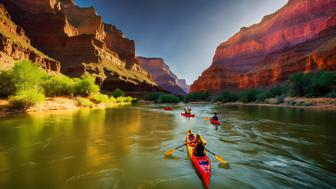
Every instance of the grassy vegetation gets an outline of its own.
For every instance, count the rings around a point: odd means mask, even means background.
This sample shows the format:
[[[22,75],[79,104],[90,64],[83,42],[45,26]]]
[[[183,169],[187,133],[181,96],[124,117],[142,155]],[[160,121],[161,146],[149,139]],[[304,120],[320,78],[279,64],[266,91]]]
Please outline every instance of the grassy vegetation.
[[[191,102],[195,102],[208,101],[210,100],[209,96],[210,97],[208,92],[194,92],[196,93],[191,93],[187,94],[184,98],[184,102],[186,103]]]
[[[9,103],[14,108],[26,109],[31,106],[44,101],[45,97],[68,96],[68,97],[79,96],[78,101],[80,105],[87,107],[92,106],[92,102],[89,99],[85,100],[81,97],[89,97],[94,103],[104,103],[108,104],[115,103],[130,103],[136,99],[129,97],[124,97],[124,93],[122,90],[118,89],[113,92],[114,96],[110,97],[99,92],[100,90],[99,86],[95,84],[95,78],[88,76],[83,76],[80,78],[70,78],[59,73],[54,73],[50,74],[29,61],[22,61],[17,63],[16,63],[12,70],[4,71],[0,72],[0,96],[5,97],[9,97]]]
[[[145,96],[145,100],[151,101],[155,101],[157,103],[178,103],[180,102],[180,98],[179,97],[174,95],[161,92],[153,92],[155,93],[151,93]]]

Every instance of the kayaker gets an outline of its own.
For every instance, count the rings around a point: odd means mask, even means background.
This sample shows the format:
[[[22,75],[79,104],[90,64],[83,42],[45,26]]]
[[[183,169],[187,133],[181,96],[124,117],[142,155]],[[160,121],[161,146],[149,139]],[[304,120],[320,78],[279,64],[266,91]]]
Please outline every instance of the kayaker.
[[[215,112],[211,119],[215,121],[218,121],[219,120],[217,112]]]
[[[195,138],[195,136],[189,128],[188,133],[188,141],[191,141],[187,143],[189,143],[189,144],[194,142]]]
[[[191,113],[191,109],[189,108],[184,108],[184,112],[186,115],[190,115]]]
[[[205,156],[205,146],[202,140],[200,135],[198,133],[196,136],[196,144],[194,148],[194,155],[200,157]]]

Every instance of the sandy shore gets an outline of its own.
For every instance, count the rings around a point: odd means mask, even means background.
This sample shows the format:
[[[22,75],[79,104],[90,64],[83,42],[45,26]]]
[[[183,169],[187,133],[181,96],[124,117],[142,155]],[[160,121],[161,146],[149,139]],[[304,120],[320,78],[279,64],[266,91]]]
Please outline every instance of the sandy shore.
[[[16,110],[10,107],[9,103],[7,99],[0,99],[0,116],[5,116],[11,114],[21,113],[38,112],[50,112],[54,111],[71,110],[77,110],[87,108],[100,108],[117,107],[121,106],[130,105],[130,103],[125,103],[105,104],[101,103],[99,104],[91,103],[93,104],[89,107],[85,107],[81,106],[78,100],[79,99],[74,98],[60,97],[57,97],[53,98],[46,98],[46,101],[37,105],[31,107],[26,110]]]

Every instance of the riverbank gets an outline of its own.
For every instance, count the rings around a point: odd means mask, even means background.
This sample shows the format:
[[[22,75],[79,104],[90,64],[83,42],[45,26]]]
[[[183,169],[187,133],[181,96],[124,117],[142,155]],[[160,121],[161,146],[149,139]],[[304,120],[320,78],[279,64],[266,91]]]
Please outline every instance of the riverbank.
[[[4,116],[6,115],[19,113],[34,112],[48,112],[52,111],[71,110],[77,110],[85,108],[103,108],[116,107],[129,105],[133,104],[130,102],[126,102],[104,103],[98,103],[88,98],[87,98],[82,97],[78,98],[58,97],[54,97],[52,98],[48,98],[43,102],[28,108],[29,109],[13,109],[10,105],[8,100],[6,99],[0,99],[0,116]]]
[[[265,102],[256,102],[248,103],[236,102],[222,103],[218,103],[224,106],[242,105],[247,106],[262,106],[281,107],[288,108],[309,109],[323,110],[330,111],[336,111],[336,98],[312,98],[292,97],[288,97],[281,100],[274,98],[266,99]]]

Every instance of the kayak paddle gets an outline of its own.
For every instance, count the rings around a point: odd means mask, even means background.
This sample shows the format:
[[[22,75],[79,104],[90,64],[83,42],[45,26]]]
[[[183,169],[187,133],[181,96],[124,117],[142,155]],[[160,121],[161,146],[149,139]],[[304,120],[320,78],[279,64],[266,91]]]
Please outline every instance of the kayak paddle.
[[[184,144],[175,148],[168,150],[165,154],[165,156],[169,156],[173,154],[175,150],[176,150],[186,145],[185,142]]]
[[[206,121],[210,120],[210,117],[204,117],[203,120]]]
[[[220,163],[224,164],[228,164],[228,161],[227,161],[222,157],[212,152],[207,149],[205,149],[206,151],[215,156],[215,157]]]

